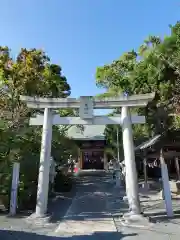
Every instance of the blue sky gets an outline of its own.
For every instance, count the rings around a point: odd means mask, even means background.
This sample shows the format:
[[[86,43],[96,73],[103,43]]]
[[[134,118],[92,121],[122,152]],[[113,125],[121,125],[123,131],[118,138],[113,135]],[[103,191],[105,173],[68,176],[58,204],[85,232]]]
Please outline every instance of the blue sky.
[[[34,48],[42,48],[47,52],[50,57],[52,62],[60,64],[66,77],[72,88],[72,96],[77,97],[80,95],[94,95],[103,91],[96,88],[95,81],[95,72],[97,67],[109,63],[120,56],[124,52],[138,47],[149,34],[163,36],[169,33],[168,24],[174,24],[180,17],[180,2],[172,0],[153,0],[149,1],[143,0],[53,0],[1,0],[0,28],[0,44],[9,46],[12,50],[12,54],[15,56],[21,47]]]

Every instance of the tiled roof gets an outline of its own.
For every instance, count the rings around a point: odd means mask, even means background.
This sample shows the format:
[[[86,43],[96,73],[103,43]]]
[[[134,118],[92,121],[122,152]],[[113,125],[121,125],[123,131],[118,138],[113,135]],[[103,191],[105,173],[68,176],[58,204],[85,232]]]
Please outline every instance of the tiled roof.
[[[136,149],[133,150],[137,151],[138,150],[142,150],[152,146],[159,141],[162,136],[160,133],[159,135],[157,135],[145,142],[134,148]]]

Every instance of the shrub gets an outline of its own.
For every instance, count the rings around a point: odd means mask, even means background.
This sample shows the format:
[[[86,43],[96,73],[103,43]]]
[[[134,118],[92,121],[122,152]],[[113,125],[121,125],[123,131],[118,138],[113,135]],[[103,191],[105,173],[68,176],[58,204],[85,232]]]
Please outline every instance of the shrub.
[[[29,182],[22,190],[20,186],[19,188],[18,195],[18,211],[27,210],[35,210],[36,205],[37,191],[37,182]]]
[[[61,172],[63,171],[58,171],[55,178],[54,185],[54,191],[57,192],[66,192],[71,191],[73,182],[72,183],[72,178],[69,176],[63,173]]]

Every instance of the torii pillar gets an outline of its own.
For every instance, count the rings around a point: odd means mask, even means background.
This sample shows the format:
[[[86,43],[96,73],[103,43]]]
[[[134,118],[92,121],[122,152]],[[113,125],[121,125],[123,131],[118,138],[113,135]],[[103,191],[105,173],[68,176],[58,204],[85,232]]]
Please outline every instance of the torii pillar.
[[[122,107],[121,115],[123,139],[124,158],[126,169],[126,188],[127,194],[130,210],[132,215],[137,215],[141,214],[141,210],[140,205],[138,193],[138,183],[136,167],[133,138],[132,127],[131,119],[129,109],[128,107]]]
[[[145,107],[154,97],[154,93],[150,94],[134,95],[133,96],[108,99],[101,100],[91,97],[80,97],[80,99],[70,98],[65,99],[49,98],[36,98],[24,96],[21,96],[21,100],[27,103],[28,107],[36,109],[44,109],[44,116],[40,116],[30,119],[31,124],[36,125],[43,125],[42,143],[41,148],[40,167],[38,185],[37,201],[36,210],[36,215],[41,217],[46,214],[47,208],[49,177],[52,131],[52,125],[84,125],[95,124],[93,125],[121,124],[123,131],[123,140],[127,180],[128,198],[131,211],[130,215],[135,217],[140,216],[141,211],[139,202],[138,189],[137,177],[135,161],[132,128],[132,123],[141,123],[141,116],[130,116],[129,109],[131,107]],[[122,112],[121,117],[93,116],[93,109],[110,109],[119,108],[122,107]],[[65,108],[80,109],[79,113],[80,117],[60,117],[52,113],[53,109],[59,109]]]

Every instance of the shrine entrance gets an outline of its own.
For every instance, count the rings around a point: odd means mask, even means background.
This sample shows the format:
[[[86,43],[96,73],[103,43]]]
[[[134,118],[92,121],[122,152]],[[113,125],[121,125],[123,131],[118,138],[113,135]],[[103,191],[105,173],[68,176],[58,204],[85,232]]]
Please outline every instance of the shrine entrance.
[[[101,170],[106,169],[107,164],[105,163],[107,162],[105,150],[106,146],[106,142],[104,134],[105,126],[106,125],[86,125],[83,127],[83,131],[82,131],[76,126],[72,126],[68,131],[68,137],[74,140],[76,143],[79,149],[77,156],[78,160],[78,165],[80,169],[94,169]]]
[[[88,150],[90,151],[86,150],[88,151],[82,151],[82,157],[81,162],[82,160],[82,169],[104,169],[103,152],[104,151],[98,151]]]
[[[105,145],[104,141],[88,141],[81,144],[80,155],[80,168],[83,169],[104,169],[104,154],[105,156],[104,149]]]
[[[135,95],[131,96],[123,95],[118,98],[107,99],[101,100],[91,96],[82,96],[78,99],[72,98],[63,99],[51,98],[37,98],[25,96],[21,96],[20,99],[24,102],[26,102],[28,107],[36,109],[44,109],[44,115],[38,115],[30,119],[30,125],[38,125],[43,126],[42,137],[38,183],[36,211],[36,216],[41,217],[45,215],[47,211],[48,198],[49,178],[50,162],[51,150],[52,128],[53,125],[98,125],[121,124],[122,128],[124,155],[127,177],[126,182],[127,194],[131,211],[131,215],[140,215],[141,211],[139,200],[137,177],[135,160],[133,139],[132,128],[132,124],[137,124],[145,123],[145,117],[143,116],[131,115],[129,108],[136,107],[144,107],[153,99],[155,94],[151,94]],[[94,109],[113,109],[115,108],[121,108],[121,115],[111,116],[94,116]],[[79,111],[79,117],[62,117],[53,110],[60,109],[67,109],[65,108],[78,109]],[[103,155],[97,154],[98,151],[91,149],[92,156],[96,153],[98,159]],[[96,165],[101,166],[99,160]],[[82,153],[88,151],[83,150]],[[104,160],[104,164],[108,163]],[[88,163],[84,166],[88,167]],[[84,161],[80,162],[84,164]],[[84,157],[80,158],[83,160]]]

